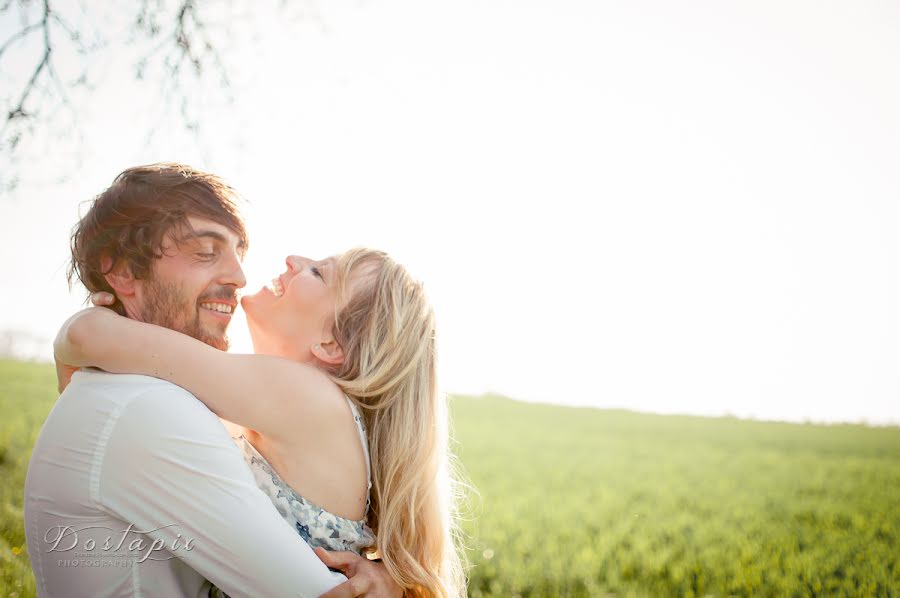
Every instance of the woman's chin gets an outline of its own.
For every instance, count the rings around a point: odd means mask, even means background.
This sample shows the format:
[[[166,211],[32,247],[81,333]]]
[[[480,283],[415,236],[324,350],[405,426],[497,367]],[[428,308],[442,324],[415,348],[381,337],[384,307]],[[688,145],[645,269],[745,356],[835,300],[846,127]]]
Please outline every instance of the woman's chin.
[[[265,301],[267,294],[269,298],[274,298],[274,294],[267,287],[262,287],[258,292],[251,294],[242,296],[240,302],[243,309],[248,316],[252,311],[260,306]]]
[[[243,308],[249,330],[255,346],[257,337],[265,335],[263,331],[266,327],[264,324],[266,309],[266,305],[274,296],[269,289],[264,288],[255,294],[245,295],[241,298],[241,307]]]

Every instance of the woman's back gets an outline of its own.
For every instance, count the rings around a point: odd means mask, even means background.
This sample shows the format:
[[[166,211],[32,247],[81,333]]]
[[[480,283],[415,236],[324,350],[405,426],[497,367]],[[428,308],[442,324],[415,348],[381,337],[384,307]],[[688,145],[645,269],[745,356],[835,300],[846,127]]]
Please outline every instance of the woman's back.
[[[250,430],[244,430],[235,440],[253,474],[259,488],[265,492],[284,519],[313,547],[361,553],[375,542],[375,535],[366,523],[371,485],[371,473],[365,427],[357,408],[349,398],[345,398],[349,414],[341,419],[342,423],[353,422],[352,434],[331,434],[331,447],[308,441],[294,443],[287,448]],[[344,472],[356,470],[362,460],[363,483],[360,502],[350,489],[359,485],[358,479],[345,479]],[[338,475],[301,475],[305,465],[314,462],[316,470],[337,471]],[[333,506],[361,502],[357,513],[349,513]],[[270,454],[290,452],[286,459],[282,455],[275,464],[264,453]]]
[[[368,492],[371,485],[371,468],[363,422],[354,403],[334,386],[334,392],[323,393],[315,412],[316,425],[293,425],[288,418],[280,425],[283,429],[264,434],[245,428],[240,428],[240,434],[231,433],[233,437],[242,435],[279,476],[281,480],[308,500],[341,517],[352,520],[360,520],[366,517]]]

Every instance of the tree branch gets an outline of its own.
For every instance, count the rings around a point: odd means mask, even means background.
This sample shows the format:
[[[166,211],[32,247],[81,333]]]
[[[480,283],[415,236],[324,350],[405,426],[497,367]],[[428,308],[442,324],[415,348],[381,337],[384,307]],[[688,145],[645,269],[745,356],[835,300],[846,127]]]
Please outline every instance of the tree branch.
[[[8,111],[3,129],[0,135],[4,134],[8,124],[16,119],[29,116],[25,111],[25,104],[34,88],[41,74],[50,64],[51,55],[53,50],[50,39],[50,22],[51,12],[49,0],[43,0],[43,17],[38,28],[43,30],[44,51],[41,60],[35,68],[21,95],[17,105]]]
[[[3,53],[15,42],[28,36],[32,32],[39,29],[44,25],[41,21],[27,26],[9,38],[0,48],[0,58],[2,58]]]

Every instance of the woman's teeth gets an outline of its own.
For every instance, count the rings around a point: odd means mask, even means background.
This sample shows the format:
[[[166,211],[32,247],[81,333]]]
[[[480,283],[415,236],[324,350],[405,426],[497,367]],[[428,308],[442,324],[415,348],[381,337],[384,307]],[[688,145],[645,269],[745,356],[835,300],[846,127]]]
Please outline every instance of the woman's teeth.
[[[233,314],[233,307],[230,305],[218,303],[202,303],[199,305],[203,308],[227,314]]]
[[[272,279],[272,288],[273,294],[277,297],[283,296],[284,290],[283,285],[279,277]]]

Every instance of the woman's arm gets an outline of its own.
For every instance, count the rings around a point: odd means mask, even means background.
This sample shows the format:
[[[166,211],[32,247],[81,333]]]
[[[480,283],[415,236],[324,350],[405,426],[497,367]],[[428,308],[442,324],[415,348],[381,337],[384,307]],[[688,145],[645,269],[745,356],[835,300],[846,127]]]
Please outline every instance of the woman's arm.
[[[61,394],[68,385],[71,380],[72,375],[80,369],[57,361],[55,362],[58,385],[58,392]]]
[[[188,390],[221,418],[272,436],[295,435],[301,422],[320,421],[319,417],[331,413],[342,403],[332,400],[340,391],[327,375],[311,366],[276,357],[226,353],[179,332],[125,318],[105,308],[93,307],[78,312],[63,324],[54,344],[54,351],[57,363],[78,367],[95,366],[110,372],[140,374],[162,378]]]

